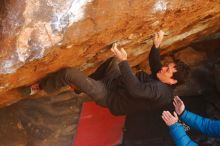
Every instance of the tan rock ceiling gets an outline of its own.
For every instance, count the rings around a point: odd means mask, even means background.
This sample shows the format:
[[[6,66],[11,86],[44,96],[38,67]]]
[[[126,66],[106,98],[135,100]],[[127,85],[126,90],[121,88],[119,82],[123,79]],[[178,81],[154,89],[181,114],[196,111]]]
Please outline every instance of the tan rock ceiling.
[[[214,32],[220,28],[220,0],[121,0],[83,0],[79,1],[75,0],[2,0],[0,3],[0,81],[0,106],[4,106],[20,100],[22,98],[16,88],[34,83],[49,73],[58,70],[63,67],[70,66],[78,67],[88,73],[92,71],[102,62],[107,58],[113,55],[109,49],[113,42],[117,42],[128,51],[129,63],[133,66],[139,64],[148,58],[148,53],[152,43],[152,36],[158,29],[163,29],[167,35],[163,44],[161,54],[165,53],[181,47],[186,46],[194,40]]]

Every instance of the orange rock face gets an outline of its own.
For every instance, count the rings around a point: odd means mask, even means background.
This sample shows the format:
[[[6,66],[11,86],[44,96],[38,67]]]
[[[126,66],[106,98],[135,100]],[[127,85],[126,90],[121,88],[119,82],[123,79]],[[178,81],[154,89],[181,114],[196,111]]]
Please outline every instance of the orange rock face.
[[[12,103],[22,98],[16,88],[34,83],[49,73],[66,66],[75,66],[88,73],[92,71],[102,62],[107,58],[113,55],[109,49],[113,42],[118,42],[128,53],[130,64],[135,65],[139,64],[148,58],[148,53],[152,43],[152,36],[158,29],[163,29],[167,35],[164,40],[161,53],[165,53],[181,47],[186,46],[194,40],[214,32],[220,28],[220,0],[214,0],[210,1],[204,0],[185,1],[171,0],[137,0],[133,1],[129,0],[82,0],[78,1],[74,0],[67,0],[63,1],[57,0],[9,0],[5,1],[0,1],[0,79],[0,106],[4,106]]]

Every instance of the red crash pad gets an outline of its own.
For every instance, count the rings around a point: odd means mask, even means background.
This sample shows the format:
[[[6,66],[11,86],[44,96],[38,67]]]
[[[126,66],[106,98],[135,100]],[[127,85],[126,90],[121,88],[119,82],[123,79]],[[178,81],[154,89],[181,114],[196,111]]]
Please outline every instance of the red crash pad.
[[[114,116],[110,113],[108,109],[100,106],[93,102],[88,102],[84,103],[82,108],[79,122],[76,134],[74,138],[73,145],[74,146],[114,146],[121,143],[122,135],[122,130],[124,125],[125,117],[123,116]]]

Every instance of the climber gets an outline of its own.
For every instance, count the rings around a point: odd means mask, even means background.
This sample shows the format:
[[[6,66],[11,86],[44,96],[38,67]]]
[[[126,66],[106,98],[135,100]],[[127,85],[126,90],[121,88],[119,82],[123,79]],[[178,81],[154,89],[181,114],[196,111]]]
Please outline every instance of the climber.
[[[197,130],[206,135],[213,137],[220,137],[220,120],[213,120],[205,118],[190,112],[185,109],[185,106],[182,100],[177,96],[174,99],[173,104],[175,108],[175,111],[173,116],[169,111],[164,111],[162,115],[162,119],[163,119],[167,126],[169,126],[170,132],[171,135],[173,139],[177,146],[198,146],[198,144],[197,144],[189,138],[184,129],[182,125],[178,123],[178,115],[180,118],[180,120],[187,124],[189,126]]]
[[[73,85],[91,97],[99,104],[103,106],[107,106],[114,115],[126,115],[146,110],[151,110],[168,104],[172,101],[173,95],[173,90],[171,85],[175,85],[183,83],[188,73],[188,68],[185,64],[180,61],[176,61],[165,66],[161,66],[159,52],[157,48],[159,47],[162,41],[164,33],[165,32],[161,31],[155,34],[154,44],[151,50],[150,55],[150,66],[152,70],[152,77],[147,74],[148,73],[142,72],[138,73],[137,76],[133,75],[133,74],[127,60],[127,53],[123,48],[119,50],[116,43],[111,49],[115,56],[108,59],[92,74],[89,77],[85,75],[77,69],[72,67],[65,68],[58,71],[49,75],[38,83],[33,85],[30,89],[34,91],[34,93],[40,91],[38,90],[43,90],[49,93],[53,92],[64,86],[68,85],[72,86]]]

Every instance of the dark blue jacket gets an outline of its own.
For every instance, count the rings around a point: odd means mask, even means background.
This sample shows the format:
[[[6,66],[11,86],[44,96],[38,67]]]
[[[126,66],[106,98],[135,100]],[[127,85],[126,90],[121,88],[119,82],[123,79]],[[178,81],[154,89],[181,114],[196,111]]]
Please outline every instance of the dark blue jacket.
[[[214,137],[220,137],[220,120],[213,120],[207,119],[185,110],[183,114],[181,115],[180,119],[185,123],[190,126],[190,127],[195,129],[206,135]],[[170,133],[177,146],[196,146],[199,145],[192,141],[186,133],[182,125],[178,123],[175,123],[169,127],[170,129]]]

